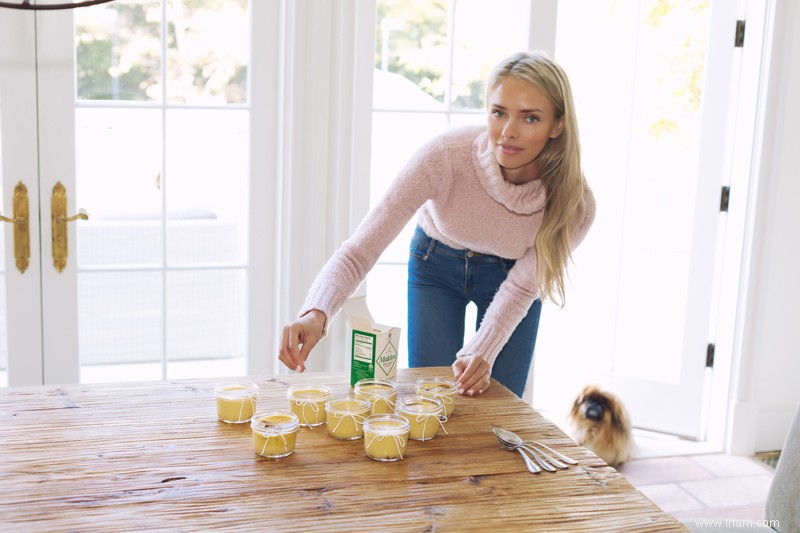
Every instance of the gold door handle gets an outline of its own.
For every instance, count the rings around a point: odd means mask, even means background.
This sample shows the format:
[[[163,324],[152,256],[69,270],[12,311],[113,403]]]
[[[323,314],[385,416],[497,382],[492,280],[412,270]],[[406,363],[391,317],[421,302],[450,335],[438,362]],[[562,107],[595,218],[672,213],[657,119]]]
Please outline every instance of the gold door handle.
[[[71,216],[67,216],[67,198],[65,188],[61,182],[57,182],[53,189],[51,200],[52,251],[54,266],[58,272],[62,272],[66,266],[68,253],[67,228],[67,222],[73,221],[78,219],[87,220],[89,218],[85,211],[81,209],[78,214]]]
[[[14,224],[14,249],[16,265],[20,272],[24,273],[29,266],[30,252],[29,225],[29,206],[28,199],[27,188],[21,181],[14,187],[13,206],[13,217],[10,218],[0,215],[0,220]]]

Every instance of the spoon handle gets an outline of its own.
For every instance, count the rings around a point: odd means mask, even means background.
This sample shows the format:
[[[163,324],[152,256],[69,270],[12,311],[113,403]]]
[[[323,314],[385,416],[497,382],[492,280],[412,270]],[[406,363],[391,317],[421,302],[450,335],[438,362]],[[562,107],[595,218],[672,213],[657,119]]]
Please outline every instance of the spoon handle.
[[[542,443],[533,441],[532,444],[539,446],[552,453],[560,459],[565,462],[572,465],[577,465],[578,463],[577,461],[561,453]]]
[[[527,468],[529,472],[536,474],[541,472],[541,468],[534,463],[528,455],[524,453],[524,451],[520,448],[515,448],[522,456],[525,462]]]
[[[521,445],[516,449],[520,450],[524,449],[536,462],[541,468],[550,472],[555,472],[556,468],[552,466],[548,463],[543,460],[535,450],[525,445]]]

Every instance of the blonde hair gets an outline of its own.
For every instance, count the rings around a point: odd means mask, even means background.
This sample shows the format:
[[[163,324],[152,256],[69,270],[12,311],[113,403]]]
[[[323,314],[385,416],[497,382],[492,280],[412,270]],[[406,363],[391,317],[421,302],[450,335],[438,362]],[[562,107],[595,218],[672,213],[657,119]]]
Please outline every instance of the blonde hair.
[[[549,99],[555,108],[555,118],[563,121],[563,132],[556,137],[549,139],[538,159],[539,177],[545,188],[547,200],[542,224],[535,239],[537,260],[536,283],[541,299],[549,299],[563,307],[565,296],[565,280],[568,263],[571,259],[572,220],[583,207],[588,189],[581,167],[578,129],[572,94],[568,79],[562,68],[542,52],[519,52],[508,57],[495,67],[489,75],[487,86],[487,96],[501,82],[508,77],[531,83]]]

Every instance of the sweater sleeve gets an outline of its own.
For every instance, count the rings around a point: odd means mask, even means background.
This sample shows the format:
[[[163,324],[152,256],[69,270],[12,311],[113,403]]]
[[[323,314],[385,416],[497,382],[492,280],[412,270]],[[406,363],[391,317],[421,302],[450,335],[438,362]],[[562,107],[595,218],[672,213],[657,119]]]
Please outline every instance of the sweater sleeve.
[[[396,177],[380,201],[362,221],[352,236],[344,242],[324,266],[309,289],[306,299],[298,315],[302,316],[315,309],[324,313],[326,318],[323,335],[327,334],[329,325],[344,303],[356,290],[386,248],[397,236],[405,225],[423,204],[436,193],[451,171],[447,150],[442,140],[433,140],[424,146],[413,156]]]
[[[495,295],[485,314],[477,332],[469,342],[457,353],[457,357],[476,354],[483,356],[492,368],[498,355],[528,311],[538,294],[535,277],[536,269],[536,256],[535,247],[531,247],[522,258],[517,261]],[[591,190],[587,188],[583,208],[579,211],[572,224],[571,250],[574,250],[583,240],[594,220],[596,211],[596,204]]]

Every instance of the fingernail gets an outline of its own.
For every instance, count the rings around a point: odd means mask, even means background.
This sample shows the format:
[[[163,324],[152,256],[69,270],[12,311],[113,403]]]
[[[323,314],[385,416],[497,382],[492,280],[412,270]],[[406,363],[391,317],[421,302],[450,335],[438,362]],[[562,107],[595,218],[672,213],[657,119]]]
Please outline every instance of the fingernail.
[[[473,396],[473,390],[470,390],[466,393],[470,396]]]
[[[484,392],[483,391],[482,389],[478,391],[479,396],[480,395]]]
[[[464,393],[464,389],[462,388],[460,389],[459,390],[459,394],[463,395]]]
[[[295,372],[302,373],[302,369],[301,365],[297,365],[295,370],[297,371]]]

